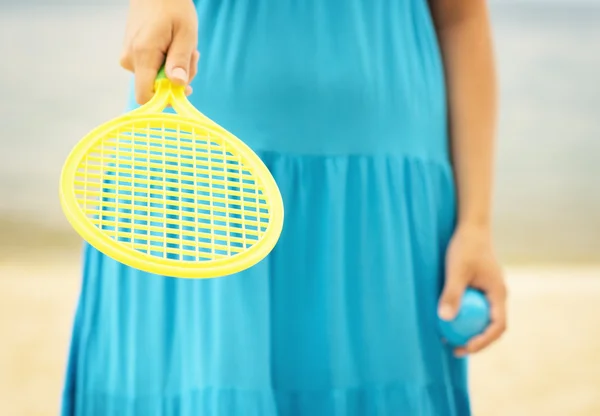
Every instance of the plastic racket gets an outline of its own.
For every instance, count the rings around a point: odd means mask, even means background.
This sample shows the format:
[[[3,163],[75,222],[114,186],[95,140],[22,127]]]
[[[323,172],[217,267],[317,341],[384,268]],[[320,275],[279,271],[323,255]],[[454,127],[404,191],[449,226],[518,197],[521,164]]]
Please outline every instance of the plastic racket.
[[[219,277],[244,270],[259,262],[273,249],[281,233],[284,213],[281,195],[274,179],[260,158],[243,142],[198,111],[186,98],[183,87],[172,85],[162,69],[157,76],[154,97],[146,104],[93,130],[73,148],[63,167],[60,183],[61,205],[68,221],[83,239],[102,253],[128,266],[152,273],[181,278],[206,278]],[[170,106],[175,112],[163,111]]]

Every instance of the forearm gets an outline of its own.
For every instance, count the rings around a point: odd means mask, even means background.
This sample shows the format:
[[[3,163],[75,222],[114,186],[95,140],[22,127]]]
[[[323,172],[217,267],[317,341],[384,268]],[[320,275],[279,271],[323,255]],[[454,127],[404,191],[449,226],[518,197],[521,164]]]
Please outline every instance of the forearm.
[[[496,85],[489,20],[485,0],[432,0],[432,9],[444,61],[448,95],[449,123],[452,157],[457,187],[458,203],[458,225],[472,225],[488,229],[491,223],[494,149],[494,140],[496,124]]]

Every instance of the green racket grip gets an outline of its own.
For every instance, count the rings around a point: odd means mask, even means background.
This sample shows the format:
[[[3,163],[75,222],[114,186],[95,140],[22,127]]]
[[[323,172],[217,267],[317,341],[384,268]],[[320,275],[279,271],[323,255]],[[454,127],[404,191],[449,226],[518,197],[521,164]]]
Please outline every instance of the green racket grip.
[[[155,81],[159,81],[165,79],[167,79],[166,70],[164,64],[159,71],[155,80]]]

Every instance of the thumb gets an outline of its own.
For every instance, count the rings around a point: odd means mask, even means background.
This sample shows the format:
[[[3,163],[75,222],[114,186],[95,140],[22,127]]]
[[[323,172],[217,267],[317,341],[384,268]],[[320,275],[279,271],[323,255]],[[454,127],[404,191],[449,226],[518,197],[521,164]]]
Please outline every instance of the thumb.
[[[188,84],[190,79],[190,72],[192,68],[192,62],[197,43],[197,32],[184,27],[176,29],[175,34],[167,55],[165,67],[167,76],[174,84],[183,86]]]
[[[439,303],[438,316],[444,320],[449,321],[455,318],[458,313],[463,295],[468,285],[468,281],[466,273],[457,267],[454,267],[448,270],[446,279]]]

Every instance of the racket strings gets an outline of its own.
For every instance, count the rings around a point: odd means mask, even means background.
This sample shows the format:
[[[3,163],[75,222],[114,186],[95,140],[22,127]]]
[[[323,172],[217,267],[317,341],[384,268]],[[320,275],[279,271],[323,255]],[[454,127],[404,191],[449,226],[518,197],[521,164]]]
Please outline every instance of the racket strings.
[[[269,224],[270,212],[262,187],[240,157],[235,155],[222,138],[197,127],[175,122],[146,122],[133,122],[131,126],[109,133],[83,160],[79,166],[75,180],[75,195],[79,205],[91,222],[113,239],[147,255],[183,261],[198,262],[230,257],[248,249],[262,238]]]

